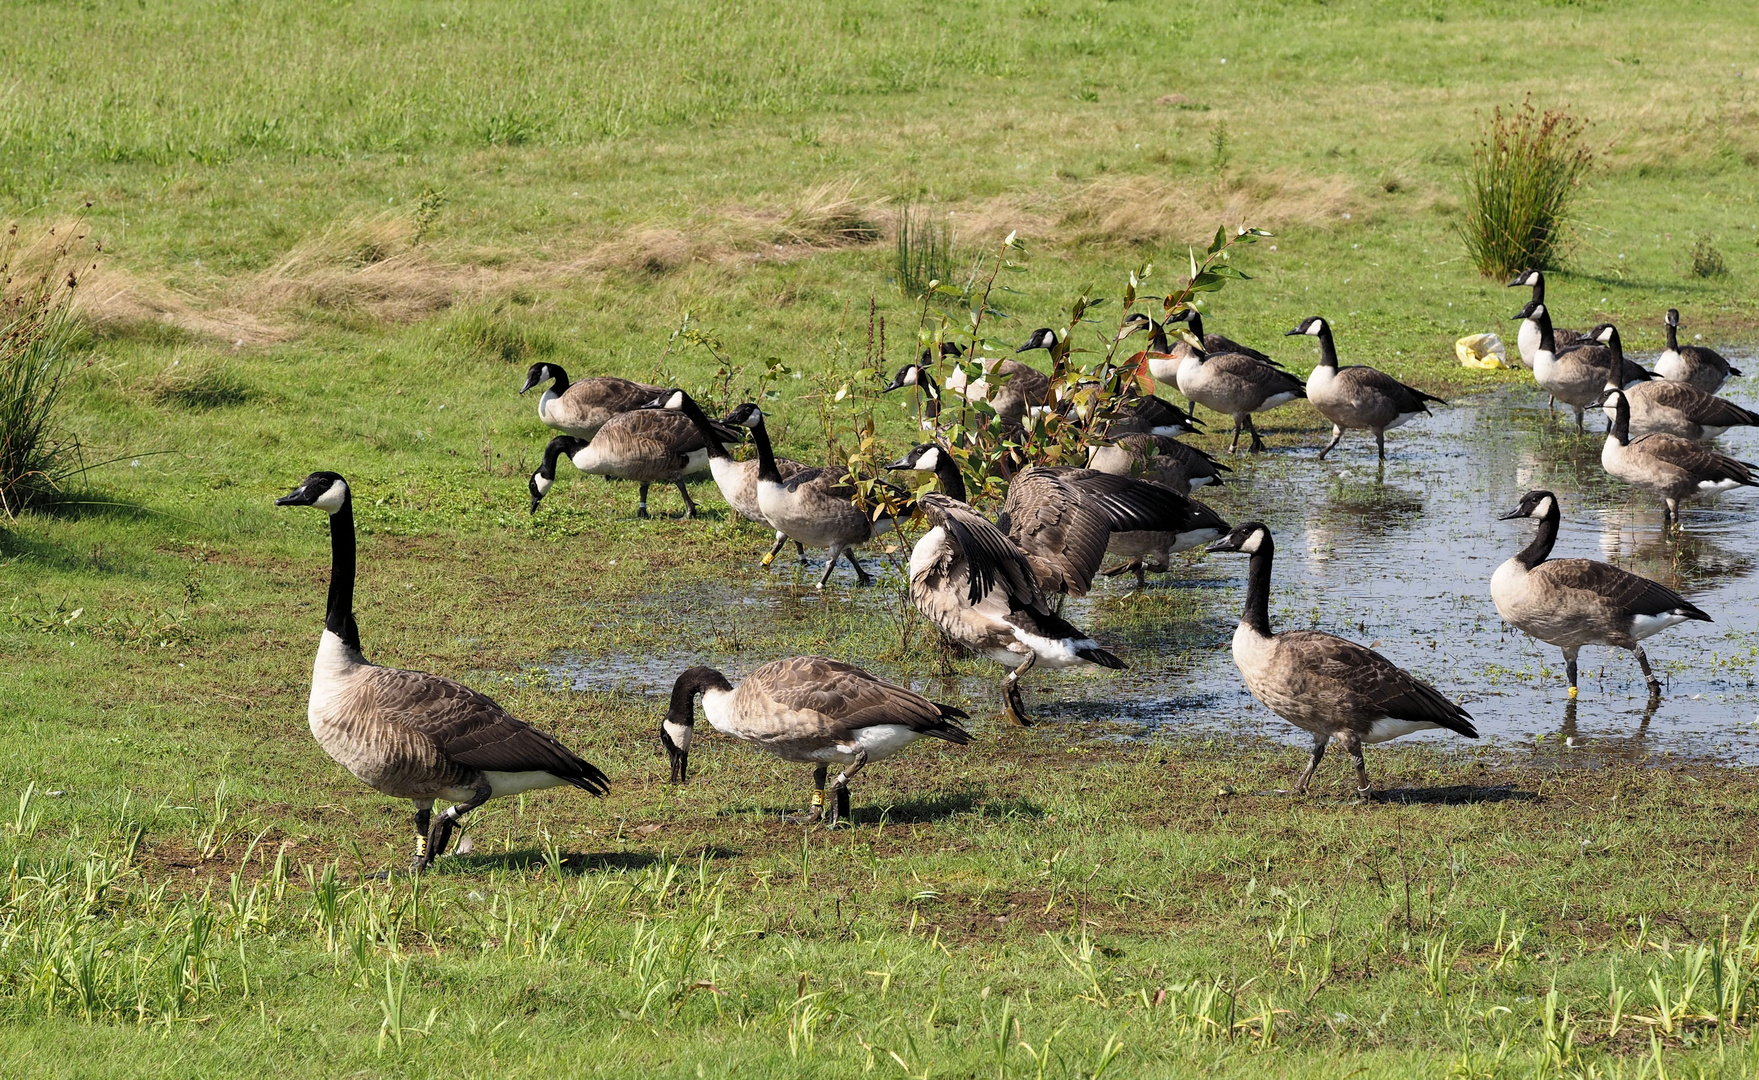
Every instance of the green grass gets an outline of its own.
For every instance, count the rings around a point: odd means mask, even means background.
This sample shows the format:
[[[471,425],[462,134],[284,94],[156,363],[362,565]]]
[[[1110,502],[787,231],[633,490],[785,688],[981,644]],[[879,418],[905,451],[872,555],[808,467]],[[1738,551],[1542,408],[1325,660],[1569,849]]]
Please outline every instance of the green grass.
[[[1150,260],[1163,290],[1219,223],[1270,227],[1209,313],[1215,328],[1308,367],[1277,335],[1312,313],[1333,319],[1341,354],[1453,395],[1517,382],[1452,366],[1453,338],[1506,323],[1520,298],[1472,272],[1455,234],[1476,114],[1525,92],[1589,118],[1605,161],[1576,205],[1584,230],[1548,298],[1568,326],[1617,319],[1634,354],[1657,347],[1666,306],[1714,343],[1748,340],[1759,323],[1755,25],[1744,5],[1041,3],[803,5],[305,5],[147,4],[15,5],[0,28],[9,77],[0,123],[0,199],[27,231],[80,212],[101,248],[64,415],[97,469],[75,505],[0,527],[0,1004],[5,1075],[186,1075],[276,1065],[289,1074],[1007,1075],[1748,1075],[1758,1070],[1753,904],[1759,787],[1739,769],[1584,769],[1533,750],[1375,753],[1376,780],[1443,800],[1351,806],[1336,761],[1307,802],[1253,794],[1289,782],[1299,751],[1193,736],[1122,745],[1093,730],[1006,731],[990,718],[993,671],[962,661],[937,693],[973,707],[975,746],[917,749],[861,778],[854,831],[803,834],[774,820],[805,795],[803,772],[706,739],[690,786],[669,790],[655,737],[659,700],[571,690],[541,671],[574,654],[606,671],[642,652],[743,664],[809,650],[843,656],[896,678],[942,678],[926,629],[891,584],[816,596],[785,569],[767,586],[741,560],[766,544],[705,491],[706,521],[634,517],[630,488],[567,475],[533,518],[523,488],[547,435],[516,389],[532,359],[743,394],[769,390],[781,450],[822,457],[821,395],[913,356],[918,313],[893,287],[897,207],[947,220],[962,258],[1017,228],[1031,250],[998,336],[1055,323],[1084,285],[1115,298],[1129,269]],[[362,638],[375,660],[462,676],[604,766],[615,788],[602,803],[550,792],[480,813],[474,852],[414,885],[372,876],[406,861],[406,811],[348,779],[308,738],[303,707],[328,555],[317,516],[270,505],[315,467],[345,472],[360,501]],[[1221,647],[1235,597],[1149,596],[1129,616],[1181,650]],[[1272,444],[1316,443],[1324,429],[1305,407],[1271,414]],[[911,440],[905,401],[879,405],[880,437],[897,449]],[[1693,245],[1714,235],[1727,273],[1695,277]],[[757,591],[764,617],[726,621],[729,602]],[[764,381],[769,357],[802,376]]]

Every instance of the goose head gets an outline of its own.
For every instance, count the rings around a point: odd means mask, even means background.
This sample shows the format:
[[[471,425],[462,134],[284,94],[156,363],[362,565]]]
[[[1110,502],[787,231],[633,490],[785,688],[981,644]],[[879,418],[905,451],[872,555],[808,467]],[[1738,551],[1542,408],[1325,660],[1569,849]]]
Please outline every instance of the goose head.
[[[757,404],[748,402],[737,407],[724,418],[722,422],[729,425],[756,428],[764,424],[764,418],[763,413]]]
[[[938,351],[941,358],[958,358],[965,356],[965,350],[958,342],[948,341],[939,342]],[[929,348],[925,347],[921,352],[918,363],[925,366],[933,360],[933,354]]]
[[[533,363],[528,370],[526,380],[520,392],[522,394],[546,381],[564,382],[567,377],[561,366],[546,362]]]
[[[1115,339],[1120,341],[1138,332],[1145,331],[1152,332],[1155,328],[1155,322],[1150,316],[1142,312],[1132,312],[1125,318],[1118,331]]]
[[[703,666],[694,666],[682,672],[675,681],[667,711],[660,726],[660,742],[669,759],[672,783],[684,784],[688,775],[688,753],[694,730],[696,695],[711,690],[731,690],[731,685],[719,671]]]
[[[1304,336],[1324,337],[1329,331],[1329,324],[1323,317],[1315,316],[1304,320],[1295,328],[1286,332],[1285,336]]]
[[[1615,325],[1610,323],[1603,323],[1593,328],[1589,334],[1592,339],[1613,348],[1615,352],[1621,351],[1621,344],[1618,332]]]
[[[1526,270],[1517,275],[1514,279],[1508,282],[1507,287],[1529,287],[1542,285],[1543,281],[1541,273],[1536,270]]]
[[[1679,325],[1679,313],[1677,309],[1668,309],[1665,316],[1665,325],[1677,329]]]
[[[643,410],[664,409],[678,411],[682,410],[687,402],[691,400],[687,392],[681,389],[667,389],[653,400],[638,407]]]
[[[1270,530],[1266,524],[1256,521],[1243,524],[1235,528],[1226,536],[1207,547],[1208,552],[1236,552],[1254,555],[1272,550],[1273,546]]]
[[[1016,350],[1016,354],[1039,349],[1043,349],[1054,352],[1058,344],[1058,340],[1055,330],[1048,328],[1041,328],[1033,331],[1026,342]]]
[[[532,476],[528,484],[531,499],[530,512],[535,514],[542,499],[554,482],[558,460],[563,455],[571,457],[588,446],[587,440],[565,435],[553,438],[546,446],[540,467]]]
[[[313,506],[323,510],[328,514],[334,515],[350,504],[351,497],[348,485],[342,476],[334,472],[321,471],[310,474],[289,494],[276,500],[277,506]]]
[[[1526,320],[1530,319],[1537,321],[1543,316],[1547,315],[1545,304],[1540,301],[1531,301],[1512,317],[1511,321]]]
[[[1622,389],[1614,384],[1607,387],[1603,396],[1599,403],[1609,420],[1616,418],[1617,410],[1622,406],[1629,408]]]
[[[925,350],[921,361],[916,364],[907,365],[898,369],[891,382],[881,392],[890,392],[899,389],[927,384],[930,378],[925,368],[929,353]]]
[[[889,470],[927,472],[933,474],[940,466],[947,453],[936,443],[925,443],[917,445],[897,460],[885,466]]]
[[[1515,509],[1500,516],[1498,520],[1511,520],[1523,518],[1543,519],[1559,515],[1556,496],[1548,490],[1532,490],[1525,494]]]

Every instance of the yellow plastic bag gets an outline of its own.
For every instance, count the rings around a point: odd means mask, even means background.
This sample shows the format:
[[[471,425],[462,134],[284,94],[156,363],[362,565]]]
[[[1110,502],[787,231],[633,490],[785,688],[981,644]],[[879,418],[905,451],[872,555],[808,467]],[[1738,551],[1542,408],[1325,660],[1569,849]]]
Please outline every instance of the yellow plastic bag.
[[[1509,367],[1505,346],[1496,333],[1482,333],[1460,338],[1455,345],[1456,354],[1463,366],[1478,369],[1495,370]]]

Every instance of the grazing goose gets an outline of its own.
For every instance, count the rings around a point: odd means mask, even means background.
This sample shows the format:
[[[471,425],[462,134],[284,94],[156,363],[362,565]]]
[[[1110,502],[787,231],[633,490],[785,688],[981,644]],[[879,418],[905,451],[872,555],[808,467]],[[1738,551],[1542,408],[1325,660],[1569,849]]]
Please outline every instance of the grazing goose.
[[[1632,429],[1641,434],[1662,432],[1693,440],[1715,438],[1731,427],[1759,425],[1759,415],[1732,402],[1709,393],[1689,383],[1658,379],[1625,384],[1630,410]],[[1612,324],[1604,324],[1594,329],[1595,340],[1622,363],[1626,363],[1618,331]],[[1613,388],[1609,380],[1602,390]]]
[[[1664,379],[1690,384],[1710,394],[1715,394],[1730,376],[1740,376],[1741,372],[1730,365],[1728,361],[1712,348],[1694,345],[1678,346],[1677,339],[1679,315],[1678,309],[1668,309],[1665,318],[1666,348],[1655,362],[1655,372]]]
[[[1101,472],[1156,482],[1188,496],[1193,489],[1206,485],[1222,485],[1224,473],[1232,471],[1201,450],[1169,437],[1155,434],[1127,434],[1109,443],[1088,443],[1088,468]]]
[[[814,790],[809,811],[786,818],[790,823],[805,824],[824,816],[827,827],[850,817],[848,782],[871,762],[886,759],[916,740],[930,736],[958,745],[970,744],[971,736],[954,721],[968,718],[963,710],[933,701],[851,665],[822,657],[795,657],[764,664],[734,687],[721,672],[703,666],[688,668],[676,679],[659,736],[671,762],[672,783],[687,781],[688,755],[695,719],[694,697],[700,692],[704,714],[715,729],[788,761],[815,765]],[[844,767],[831,783],[837,801],[825,816],[826,778],[830,762]]]
[[[661,395],[643,408],[664,408],[680,412],[689,419],[706,446],[710,474],[728,505],[748,520],[774,528],[763,515],[757,501],[757,476],[760,463],[755,459],[741,461],[733,459],[726,449],[723,436],[727,429],[710,421],[693,398],[681,389],[674,389]],[[784,481],[808,467],[790,459],[776,458],[777,468]],[[768,566],[787,541],[786,535],[777,529],[773,546],[763,560],[763,565]],[[804,548],[797,543],[796,548],[804,561]]]
[[[1380,461],[1385,461],[1384,431],[1405,424],[1418,415],[1430,415],[1426,402],[1446,404],[1444,400],[1411,387],[1372,367],[1353,365],[1340,368],[1329,324],[1323,317],[1309,317],[1285,336],[1307,335],[1318,338],[1322,358],[1306,380],[1306,391],[1309,402],[1334,425],[1333,439],[1317,455],[1321,461],[1339,442],[1345,429],[1367,429],[1374,434]]]
[[[816,587],[824,588],[840,556],[847,559],[856,572],[859,585],[869,585],[873,580],[856,558],[853,549],[892,529],[895,523],[889,516],[876,520],[854,502],[856,493],[845,467],[806,467],[786,478],[781,475],[760,407],[747,402],[725,418],[725,423],[743,425],[751,430],[758,449],[757,497],[759,510],[772,527],[803,546],[827,549],[826,565]]]
[[[1560,647],[1565,658],[1569,697],[1577,697],[1577,656],[1582,645],[1594,643],[1633,651],[1652,693],[1661,690],[1640,641],[1687,620],[1711,621],[1707,614],[1665,586],[1606,563],[1584,559],[1548,559],[1556,539],[1561,517],[1556,496],[1548,490],[1526,492],[1516,509],[1501,516],[1500,521],[1528,517],[1540,522],[1530,545],[1498,567],[1490,582],[1492,600],[1503,619],[1532,637]]]
[[[639,482],[638,518],[646,519],[649,487],[656,482],[676,484],[685,504],[685,519],[694,517],[696,510],[683,478],[705,470],[709,454],[705,441],[688,418],[671,411],[641,410],[616,414],[599,429],[599,433],[589,442],[570,435],[557,436],[547,444],[541,465],[529,482],[532,514],[555,480],[558,457],[566,455],[581,472]],[[724,439],[734,437],[730,431],[723,434]]]
[[[1517,336],[1517,351],[1519,359],[1527,368],[1532,369],[1539,349],[1541,333],[1539,325],[1533,318],[1523,318]],[[1531,287],[1531,304],[1545,304],[1545,283],[1543,273],[1537,270],[1527,270],[1516,276],[1506,287]],[[1566,350],[1587,339],[1585,334],[1576,330],[1553,327],[1553,335],[1556,351]]]
[[[651,386],[612,376],[602,376],[571,383],[565,371],[558,363],[540,362],[530,367],[521,395],[545,381],[552,382],[539,399],[538,414],[545,424],[565,434],[590,441],[613,416],[640,408],[663,392],[663,388]]]
[[[467,813],[492,798],[568,784],[602,796],[609,788],[604,774],[551,737],[512,716],[485,695],[441,676],[374,665],[364,658],[352,606],[357,554],[350,488],[341,476],[332,472],[312,473],[276,505],[318,507],[330,516],[332,563],[324,630],[317,650],[308,710],[309,728],[324,751],[361,781],[384,794],[414,802],[415,850],[411,871],[423,871],[445,851],[456,823]],[[434,799],[453,803],[432,821]]]
[[[1533,362],[1534,380],[1556,400],[1568,405],[1573,411],[1579,433],[1584,431],[1583,417],[1586,408],[1599,402],[1615,368],[1610,351],[1592,341],[1559,354],[1548,312],[1543,303],[1531,302],[1515,318],[1535,322],[1539,327],[1540,340]]]
[[[1128,572],[1134,572],[1138,589],[1146,587],[1146,573],[1168,573],[1171,569],[1171,556],[1214,540],[1227,532],[1231,526],[1209,506],[1195,499],[1187,499],[1187,514],[1180,526],[1169,530],[1140,530],[1114,531],[1107,546],[1107,554],[1125,560],[1102,573],[1109,578]]]
[[[1235,453],[1242,430],[1250,435],[1250,451],[1260,452],[1264,445],[1252,422],[1251,413],[1268,410],[1305,396],[1307,392],[1297,377],[1241,353],[1213,354],[1183,339],[1165,361],[1149,356],[1150,372],[1158,379],[1171,379],[1186,398],[1234,419],[1233,439],[1228,452]],[[1173,318],[1188,320],[1194,313],[1189,309]]]
[[[1294,785],[1296,793],[1305,792],[1330,741],[1337,741],[1354,758],[1358,793],[1366,796],[1370,789],[1363,758],[1363,745],[1391,740],[1422,729],[1444,728],[1473,739],[1478,736],[1469,714],[1433,688],[1369,648],[1330,634],[1311,630],[1272,631],[1267,613],[1275,545],[1266,524],[1255,522],[1242,525],[1208,549],[1212,551],[1249,553],[1248,586],[1242,617],[1232,638],[1232,654],[1247,689],[1265,706],[1314,737],[1312,756]]]
[[[1631,409],[1625,390],[1608,389],[1604,406],[1611,421],[1601,457],[1603,467],[1608,474],[1664,499],[1664,523],[1680,523],[1680,504],[1691,497],[1722,492],[1740,486],[1759,486],[1751,466],[1685,438],[1666,433],[1651,433],[1634,440],[1630,439]]]
[[[917,501],[932,527],[914,545],[909,566],[911,598],[920,612],[954,642],[1010,669],[1004,681],[1004,713],[1017,724],[1031,725],[1019,689],[1019,679],[1038,663],[1051,668],[1087,666],[1121,669],[1126,665],[1083,632],[1056,615],[1038,578],[1047,569],[965,501],[957,467],[942,464],[948,456],[941,447],[930,444],[917,447],[889,468],[934,473],[943,485],[957,494],[925,493]],[[1104,549],[1103,541],[1086,543],[1095,567]]]

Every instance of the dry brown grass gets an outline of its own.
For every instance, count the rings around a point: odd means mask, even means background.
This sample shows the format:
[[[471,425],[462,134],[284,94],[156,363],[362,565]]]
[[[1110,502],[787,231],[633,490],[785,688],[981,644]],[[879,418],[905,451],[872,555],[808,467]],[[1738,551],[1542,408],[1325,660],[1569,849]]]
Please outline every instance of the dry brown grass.
[[[1196,243],[1212,237],[1217,225],[1248,225],[1274,231],[1291,227],[1321,227],[1338,222],[1356,204],[1352,186],[1340,177],[1307,177],[1275,172],[1251,176],[1229,176],[1206,183],[1174,183],[1143,176],[1095,182],[1063,206],[1059,226],[1068,231],[1067,240],[1082,243],[1111,243],[1146,246],[1168,243]]]

